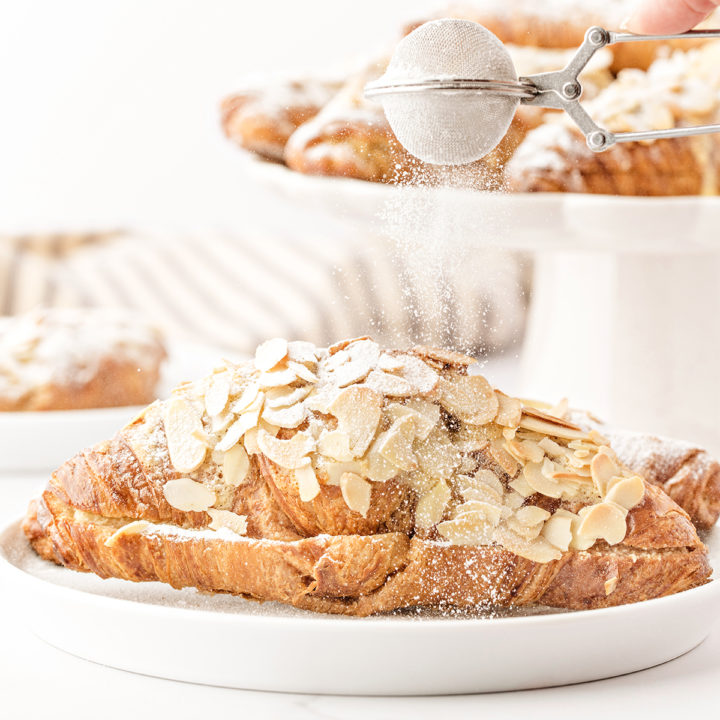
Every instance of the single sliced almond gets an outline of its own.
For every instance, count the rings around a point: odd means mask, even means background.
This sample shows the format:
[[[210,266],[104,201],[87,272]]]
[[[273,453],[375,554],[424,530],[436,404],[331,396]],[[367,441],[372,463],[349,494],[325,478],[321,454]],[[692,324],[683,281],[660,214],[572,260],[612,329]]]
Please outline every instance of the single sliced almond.
[[[403,369],[403,363],[398,358],[386,353],[382,353],[378,360],[377,368],[389,373],[396,373]]]
[[[508,483],[510,488],[511,488],[519,495],[523,498],[525,498],[533,494],[535,491],[526,480],[523,473]]]
[[[498,400],[498,410],[495,418],[495,422],[500,425],[513,428],[518,427],[522,416],[522,404],[520,400],[507,395],[501,392],[496,390],[495,393]]]
[[[164,412],[164,423],[170,459],[174,468],[181,473],[190,473],[202,464],[207,452],[207,443],[200,437],[204,432],[201,417],[191,402],[184,398],[173,396],[166,402]]]
[[[536,492],[552,498],[560,498],[562,494],[562,489],[557,481],[553,480],[543,473],[543,465],[536,463],[528,463],[523,469],[522,475],[529,486]],[[518,490],[512,483],[511,486]]]
[[[438,523],[436,529],[440,535],[454,545],[487,545],[492,542],[493,534],[493,526],[487,523],[482,514],[475,512],[468,512],[451,520]]]
[[[163,494],[169,505],[183,512],[200,511],[205,511],[216,502],[216,496],[214,492],[202,484],[186,477],[166,481],[163,487]]]
[[[440,420],[440,406],[433,402],[418,398],[410,398],[405,403],[404,407],[418,414],[419,418],[415,418],[416,432],[416,438],[422,441],[425,440],[438,424]]]
[[[420,395],[426,395],[432,392],[438,384],[440,377],[437,373],[419,358],[412,355],[401,355],[394,358],[403,364],[400,373]]]
[[[223,481],[228,484],[236,487],[243,483],[247,478],[250,466],[249,457],[243,445],[237,444],[223,455]]]
[[[152,524],[144,520],[137,520],[124,525],[112,534],[103,544],[107,547],[114,547],[122,537],[128,535],[142,534],[146,530],[151,528]]]
[[[394,465],[381,454],[378,448],[378,438],[370,447],[365,456],[364,461],[366,468],[365,475],[374,482],[385,482],[394,478],[398,475],[399,469]]]
[[[604,582],[604,588],[606,596],[608,596],[614,592],[617,586],[619,579],[616,575]]]
[[[512,510],[515,510],[522,506],[525,500],[525,496],[524,496],[514,490],[506,494],[505,494],[503,498],[504,506]]]
[[[601,495],[604,495],[612,478],[620,474],[620,468],[614,458],[614,454],[608,447],[601,447],[597,453],[593,458],[590,465],[592,478],[596,488]]]
[[[299,494],[301,502],[311,502],[320,492],[320,486],[315,472],[311,463],[309,462],[295,469],[295,477],[298,487]]]
[[[382,411],[383,396],[369,387],[361,386],[354,386],[343,389],[328,406],[328,411],[338,419],[338,430],[346,434],[349,438],[350,450],[354,457],[362,457],[372,442],[379,425]]]
[[[550,513],[542,508],[530,505],[528,506],[523,506],[516,511],[515,516],[522,525],[529,526],[533,526],[545,522],[550,517]]]
[[[320,436],[317,445],[319,453],[326,457],[342,462],[352,461],[355,457],[350,446],[350,438],[347,433],[337,430],[324,430]]]
[[[527,525],[520,522],[516,517],[510,516],[506,522],[506,526],[511,530],[526,540],[531,541],[539,536],[543,527],[543,522],[532,525]]]
[[[451,381],[445,378],[441,378],[438,385],[440,403],[451,414],[470,425],[483,425],[492,421],[497,414],[499,403],[493,389],[484,377],[480,375],[468,376],[455,375]]]
[[[412,350],[417,355],[437,361],[441,364],[459,367],[466,367],[477,363],[476,359],[458,352],[427,346],[417,346]]]
[[[320,457],[318,460],[319,464],[316,468],[316,477],[321,476],[325,484],[339,486],[342,475],[347,472],[352,472],[366,478],[364,463],[357,461],[348,461],[338,462]]]
[[[418,501],[415,513],[415,526],[421,529],[428,529],[434,526],[441,521],[451,497],[451,491],[446,481],[442,480],[435,483],[431,490],[422,495]]]
[[[542,536],[553,546],[563,551],[567,551],[572,540],[572,518],[560,515],[556,512],[549,519],[545,521],[542,532]]]
[[[417,394],[416,389],[404,378],[375,369],[367,377],[365,381],[365,385],[375,390],[388,397],[410,397]]]
[[[231,409],[234,413],[238,414],[246,410],[257,401],[257,398],[260,392],[259,384],[253,382],[246,385],[239,396],[231,405]]]
[[[293,429],[298,427],[305,421],[307,414],[306,409],[301,402],[289,407],[271,408],[266,406],[263,410],[262,417],[266,422],[281,428]]]
[[[205,393],[205,406],[207,414],[212,417],[217,415],[223,412],[228,402],[231,384],[229,374],[223,373],[224,374],[213,375],[210,379],[208,387]]]
[[[605,497],[605,501],[614,503],[628,510],[639,504],[642,500],[645,494],[645,483],[641,476],[637,476],[623,477],[612,483]]]
[[[541,536],[529,541],[510,529],[501,526],[496,529],[494,539],[511,552],[519,556],[537,563],[545,563],[560,559],[562,556],[560,551]]]
[[[292,341],[288,343],[288,356],[289,360],[308,365],[316,364],[317,360],[316,348],[313,343],[305,341]]]
[[[445,430],[438,427],[429,435],[425,441],[416,444],[415,455],[420,466],[425,473],[437,479],[449,479],[460,464],[461,456]]]
[[[221,440],[217,443],[216,448],[221,451],[226,452],[236,445],[247,431],[257,426],[259,421],[259,410],[243,413],[229,428]]]
[[[566,456],[566,449],[562,446],[548,437],[544,437],[538,441],[537,444],[547,455],[554,459]]]
[[[297,381],[298,377],[294,369],[290,367],[284,367],[276,370],[272,370],[261,373],[257,381],[261,389],[265,389],[290,385]]]
[[[314,450],[316,444],[313,437],[301,431],[294,434],[292,438],[285,440],[275,438],[261,427],[257,435],[257,443],[259,448],[266,457],[284,469],[293,470],[306,463],[307,455]]]
[[[338,342],[332,345],[327,348],[328,355],[332,356],[344,350],[353,343],[365,340],[371,340],[370,336],[362,336],[354,338],[346,339]]]
[[[627,530],[625,515],[622,508],[612,503],[604,502],[583,508],[578,513],[580,520],[577,529],[577,536],[594,540],[603,539],[611,546],[620,543],[625,537]]]
[[[262,372],[269,371],[287,357],[288,353],[288,345],[287,341],[281,338],[275,338],[265,342],[258,346],[256,350],[254,363],[256,368]]]
[[[228,529],[238,535],[244,536],[247,532],[247,517],[227,510],[209,508],[207,511],[212,520],[209,526],[212,530]]]
[[[469,513],[478,514],[483,518],[484,522],[494,526],[499,524],[502,517],[502,508],[492,503],[474,500],[471,500],[458,506],[455,511],[455,517],[460,517],[465,514]]]
[[[342,495],[348,507],[365,518],[370,507],[371,495],[371,486],[369,482],[355,473],[347,472],[341,476],[340,485]]]
[[[402,470],[408,471],[416,469],[418,465],[413,448],[413,444],[415,432],[415,426],[411,417],[397,419],[378,439],[378,452],[393,465]]]
[[[293,372],[300,379],[308,383],[313,384],[317,383],[319,380],[318,376],[305,365],[294,361],[289,361],[287,364],[287,368]]]
[[[298,387],[280,387],[268,389],[265,395],[265,406],[274,409],[288,407],[300,402],[304,400],[310,393],[312,389],[312,385],[305,385]]]

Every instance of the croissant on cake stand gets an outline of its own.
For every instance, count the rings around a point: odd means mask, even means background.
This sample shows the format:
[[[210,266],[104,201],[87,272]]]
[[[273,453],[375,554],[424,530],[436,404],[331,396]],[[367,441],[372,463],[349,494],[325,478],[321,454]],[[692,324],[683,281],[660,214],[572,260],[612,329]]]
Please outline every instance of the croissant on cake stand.
[[[135,581],[161,580],[171,585],[282,602],[313,611],[363,616],[410,607],[522,606],[536,603],[571,609],[606,607],[675,593],[706,582],[711,572],[707,552],[688,514],[665,493],[660,483],[672,481],[661,473],[645,479],[623,465],[605,437],[570,421],[562,407],[545,411],[495,390],[479,373],[476,361],[459,353],[423,347],[408,351],[383,350],[369,338],[357,338],[321,350],[308,343],[273,339],[260,346],[253,361],[221,364],[209,377],[179,386],[168,400],[152,404],[112,439],[76,455],[55,472],[40,497],[31,503],[23,529],[38,554],[74,570]],[[702,504],[718,517],[717,485],[698,475],[695,481],[688,474],[682,499],[711,494]]]

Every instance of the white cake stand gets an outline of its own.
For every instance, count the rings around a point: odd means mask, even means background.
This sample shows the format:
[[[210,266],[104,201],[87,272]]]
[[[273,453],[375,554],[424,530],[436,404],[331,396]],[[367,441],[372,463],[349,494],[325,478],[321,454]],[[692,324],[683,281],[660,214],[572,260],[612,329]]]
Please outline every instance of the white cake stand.
[[[274,164],[248,160],[249,169],[258,185],[325,224],[329,231],[383,234],[388,224],[407,213],[420,242],[437,242],[530,251],[534,254],[534,276],[532,300],[522,354],[522,377],[514,391],[552,400],[567,395],[573,405],[592,408],[600,417],[622,426],[692,440],[720,453],[720,210],[720,198],[632,198],[571,194],[497,194],[450,188],[399,187],[347,179],[304,176]],[[468,267],[468,272],[482,273],[483,267]]]

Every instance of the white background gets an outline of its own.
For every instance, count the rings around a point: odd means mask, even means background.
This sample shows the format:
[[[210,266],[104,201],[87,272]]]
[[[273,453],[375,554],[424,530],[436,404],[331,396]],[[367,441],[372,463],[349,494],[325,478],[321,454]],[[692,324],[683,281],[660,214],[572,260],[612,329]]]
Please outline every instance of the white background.
[[[312,71],[330,72],[386,46],[404,20],[438,4],[427,0],[390,0],[281,2],[234,0],[63,0],[0,0],[0,233],[25,229],[87,229],[120,225],[173,227],[180,229],[221,226],[241,229],[244,203],[238,151],[220,134],[218,105],[221,98],[235,90],[248,75]]]

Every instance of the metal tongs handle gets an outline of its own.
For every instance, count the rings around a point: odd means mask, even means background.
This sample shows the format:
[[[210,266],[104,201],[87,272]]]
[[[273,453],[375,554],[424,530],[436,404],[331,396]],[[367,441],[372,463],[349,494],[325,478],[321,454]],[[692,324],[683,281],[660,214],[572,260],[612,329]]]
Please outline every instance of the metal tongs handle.
[[[639,35],[609,31],[599,26],[588,28],[583,42],[573,58],[563,70],[538,74],[520,78],[520,82],[535,87],[531,97],[524,97],[519,101],[524,104],[565,110],[582,132],[590,149],[597,152],[604,151],[617,142],[625,142],[690,136],[716,132],[720,132],[720,124],[706,125],[683,128],[614,133],[599,127],[580,104],[579,100],[582,90],[578,77],[590,60],[599,49],[615,43],[680,39],[720,38],[720,30],[697,30],[679,34],[657,35]]]

